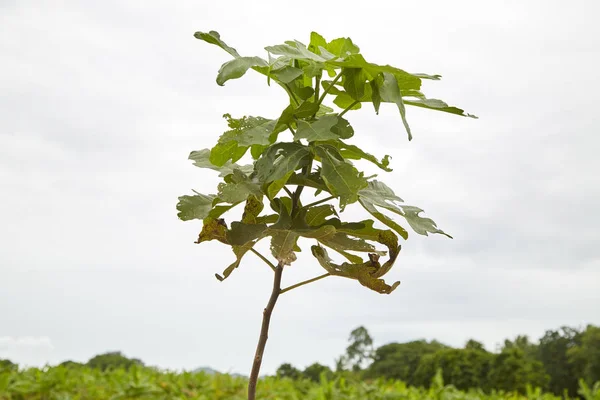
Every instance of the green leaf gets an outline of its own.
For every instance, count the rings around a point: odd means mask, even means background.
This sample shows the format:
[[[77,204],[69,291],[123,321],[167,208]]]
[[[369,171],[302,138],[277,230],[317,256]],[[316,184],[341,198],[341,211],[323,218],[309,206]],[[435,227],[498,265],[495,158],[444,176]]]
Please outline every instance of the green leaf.
[[[325,145],[318,145],[314,147],[316,153],[321,159],[322,168],[321,169],[321,177],[332,194],[340,197],[340,206],[343,210],[345,206],[358,200],[358,192],[367,186],[367,182],[362,173],[359,173],[355,167],[344,159],[334,147]]]
[[[299,77],[303,75],[303,70],[301,69],[289,66],[284,66],[283,68],[276,70],[272,70],[269,75],[271,77],[283,83],[289,83],[293,81]]]
[[[236,204],[226,205],[219,205],[213,206],[212,210],[209,212],[208,217],[216,219],[218,218],[226,212],[238,204],[239,203],[234,203]],[[215,204],[214,200],[212,204]]]
[[[324,205],[315,206],[308,208],[306,213],[305,218],[306,223],[310,226],[316,226],[320,225],[324,223],[327,217],[331,216],[336,214],[335,208],[331,205],[327,204],[322,204]]]
[[[236,142],[238,146],[247,147],[253,145],[261,145],[266,146],[272,143],[271,137],[277,122],[276,120],[266,119],[262,117],[243,117],[239,119],[231,118],[230,114],[225,114],[225,118],[228,120],[228,124],[231,129],[220,136],[219,143],[223,143]]]
[[[218,144],[210,150],[209,162],[214,165],[220,167],[227,165],[228,162],[234,162],[240,159],[246,152],[250,146],[268,146],[276,140],[276,129],[277,121],[258,117],[244,117],[237,119],[233,118],[228,114],[223,115],[227,120],[228,125],[231,129],[227,131],[220,136]],[[263,147],[253,148],[253,156],[257,156],[256,151],[265,148]]]
[[[384,72],[392,74],[396,79],[401,90],[408,90],[410,89],[419,90],[421,86],[421,79],[416,76],[398,68],[387,65],[380,65],[367,62],[361,54],[351,54],[343,60],[330,60],[325,63],[327,64],[339,67],[350,68],[362,68],[367,75],[369,80]]]
[[[379,113],[380,105],[382,101],[380,91],[379,89],[383,82],[383,78],[381,74],[379,74],[374,78],[369,83],[371,90],[371,101],[374,107],[375,111],[378,116]]]
[[[365,152],[361,149],[356,146],[348,144],[339,140],[338,148],[342,156],[347,159],[356,159],[354,160],[364,159],[371,162],[376,165],[383,170],[390,172],[393,170],[389,167],[389,161],[390,155],[385,155],[380,161],[374,156],[370,154]]]
[[[456,107],[448,106],[448,104],[440,100],[436,99],[428,99],[424,98],[422,99],[408,100],[404,100],[405,104],[424,108],[433,110],[440,111],[471,118],[477,119],[478,117],[474,115],[464,112],[464,110]]]
[[[428,218],[419,217],[419,213],[424,211],[418,207],[395,204],[403,200],[394,194],[391,188],[379,181],[374,180],[369,182],[367,187],[359,192],[359,201],[364,208],[380,221],[396,231],[405,239],[409,236],[405,229],[401,227],[388,217],[380,213],[376,207],[381,207],[401,216],[405,218],[411,227],[416,233],[427,236],[427,233],[437,233],[445,235],[451,238],[451,236],[438,229],[434,221]]]
[[[286,44],[277,45],[265,47],[265,50],[273,54],[287,56],[299,60],[309,60],[323,62],[327,60],[319,55],[307,49],[305,45],[297,41],[294,42],[289,42]]]
[[[383,72],[383,80],[379,86],[379,95],[381,96],[381,100],[385,102],[391,102],[396,104],[400,113],[403,123],[408,135],[408,139],[412,141],[412,134],[410,128],[406,119],[406,112],[403,100],[400,91],[396,77],[392,73]]]
[[[320,47],[326,48],[327,47],[327,43],[325,39],[319,34],[318,33],[313,31],[310,36],[310,42],[308,48],[308,49],[316,54],[320,54]]]
[[[178,216],[181,220],[186,221],[194,219],[199,219],[201,220],[207,217],[212,208],[212,204],[215,199],[215,195],[208,195],[199,194],[192,196],[185,195],[178,197],[179,201],[176,207],[178,211]]]
[[[325,91],[326,90],[329,94],[336,95],[338,95],[347,94],[336,85],[332,85],[333,81],[321,81],[321,85]]]
[[[233,48],[229,46],[222,41],[218,32],[214,31],[211,31],[207,33],[197,32],[194,34],[195,38],[199,39],[218,46],[226,51],[231,55],[236,58],[240,57],[239,53]]]
[[[364,189],[359,192],[359,201],[363,208],[381,222],[396,231],[399,235],[405,239],[408,239],[408,232],[402,227],[390,218],[380,212],[376,206],[382,207],[400,215],[402,215],[402,210],[394,203],[403,201],[393,193],[394,192],[386,185],[378,181],[370,181],[367,188]]]
[[[355,100],[359,101],[364,97],[367,77],[362,68],[343,68],[342,71],[343,82],[343,86],[347,94]]]
[[[298,143],[279,142],[273,145],[267,149],[259,159],[255,163],[256,178],[263,183],[275,181],[283,178],[291,172],[303,167],[308,163],[311,153],[308,147]]]
[[[334,109],[325,105],[321,104],[319,107],[319,109],[316,114],[317,118],[318,117],[331,113],[333,113]]]
[[[296,260],[296,256],[293,250],[296,246],[298,235],[294,232],[288,230],[286,231],[276,231],[272,233],[271,247],[271,251],[276,260],[283,265],[291,265],[292,262]]]
[[[305,139],[310,142],[332,140],[343,138],[348,138],[352,136],[354,132],[348,121],[336,115],[329,115],[325,115],[314,121],[309,122],[305,121],[298,121],[298,128],[294,137],[295,140]]]
[[[347,55],[356,54],[360,51],[359,47],[354,44],[350,38],[337,38],[328,43],[325,47],[328,51],[335,55],[343,58],[347,56]]]
[[[239,246],[243,246],[250,242],[254,241],[263,237],[268,227],[264,224],[257,224],[238,222],[233,222],[231,225],[231,229],[227,232],[226,237],[229,244]]]
[[[352,263],[344,263],[340,265],[333,263],[324,248],[320,246],[312,246],[311,249],[313,255],[324,269],[331,274],[344,277],[358,280],[360,284],[382,294],[389,294],[401,283],[396,281],[393,285],[389,285],[382,279],[373,277],[381,267],[378,261],[379,256],[372,254],[368,262],[358,264]]]
[[[319,109],[319,105],[313,102],[309,101],[304,101],[298,108],[294,109],[292,115],[296,118],[300,119],[309,118],[316,114]]]
[[[218,85],[223,86],[225,82],[231,79],[237,79],[243,76],[249,68],[256,67],[264,67],[268,65],[266,61],[259,57],[238,57],[223,64],[218,72],[218,75],[216,80]]]
[[[262,196],[262,192],[258,182],[250,178],[240,170],[235,169],[231,177],[231,182],[221,183],[218,186],[219,191],[217,197],[224,202],[229,203],[238,203],[247,199],[251,195],[258,197]]]
[[[239,147],[236,141],[230,141],[225,143],[219,143],[210,150],[210,154],[209,159],[212,164],[220,167],[226,165],[230,161],[234,163],[243,157],[249,147]]]
[[[361,108],[362,106],[360,102],[356,102],[351,96],[346,93],[343,93],[335,97],[333,103],[342,109],[346,109],[346,108],[350,107],[350,110],[357,110]]]
[[[273,199],[286,184],[287,184],[288,180],[293,173],[293,171],[289,171],[288,173],[281,178],[274,181],[269,184],[267,190],[267,196],[269,199]]]
[[[247,174],[251,173],[255,167],[252,165],[245,165],[241,166],[237,164],[228,161],[223,165],[219,167],[215,165],[210,162],[211,149],[203,149],[198,151],[192,151],[189,156],[188,159],[192,160],[194,165],[200,168],[205,168],[214,170],[220,172],[219,176],[223,177],[232,173],[234,169],[238,169]]]
[[[450,238],[453,237],[437,228],[437,226],[435,222],[429,218],[424,218],[417,215],[424,210],[414,206],[401,206],[403,213],[404,218],[407,220],[413,230],[417,233],[423,235],[428,236],[428,232],[442,234]]]
[[[289,185],[300,185],[316,189],[320,191],[330,192],[321,176],[320,172],[316,172],[310,174],[307,176],[303,174],[292,174],[289,179],[288,182]]]

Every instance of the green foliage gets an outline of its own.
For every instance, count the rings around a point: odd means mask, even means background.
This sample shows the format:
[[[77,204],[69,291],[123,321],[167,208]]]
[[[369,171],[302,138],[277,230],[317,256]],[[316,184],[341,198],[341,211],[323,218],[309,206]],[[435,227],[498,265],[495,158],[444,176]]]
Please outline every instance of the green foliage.
[[[7,359],[0,359],[0,371],[5,370],[15,370],[18,368],[17,364],[16,364],[11,361]]]
[[[209,375],[202,372],[196,373],[186,372],[178,373],[135,366],[129,369],[118,369],[103,371],[86,367],[53,367],[42,369],[0,370],[0,400],[74,400],[78,399],[109,400],[141,399],[150,400],[242,400],[246,398],[247,379],[223,374]],[[445,383],[441,373],[436,376],[428,389],[407,386],[404,382],[379,380],[367,382],[344,378],[332,378],[322,375],[315,381],[268,377],[261,379],[257,395],[259,399],[296,400],[453,400],[562,400],[528,386],[526,396],[513,393],[494,391],[488,395],[476,389],[465,392]],[[579,394],[586,400],[600,400],[600,383],[588,386],[582,379]]]
[[[276,376],[279,378],[283,378],[294,379],[294,380],[299,379],[302,377],[302,372],[289,363],[284,363],[278,368],[276,372]]]
[[[545,388],[550,379],[546,372],[542,363],[527,356],[526,352],[522,349],[517,347],[510,347],[505,349],[494,358],[488,378],[489,385],[494,388],[508,391],[513,390],[521,393],[525,393],[528,384],[533,386]]]
[[[443,349],[431,354],[426,355],[421,359],[413,377],[413,384],[420,386],[426,386],[434,377],[437,371],[441,370],[444,381],[450,383],[459,389],[464,390],[472,388],[477,388],[488,389],[488,375],[494,358],[493,354],[477,349]]]
[[[585,380],[588,385],[592,385],[595,381],[600,381],[600,327],[588,325],[586,329],[582,332],[577,344],[566,351],[569,360],[577,374]]]
[[[218,186],[215,194],[199,194],[181,196],[177,205],[179,219],[204,221],[197,243],[215,239],[231,247],[235,258],[217,279],[224,280],[240,265],[246,253],[255,252],[254,245],[264,239],[270,240],[272,257],[281,265],[289,265],[295,261],[300,239],[314,241],[310,251],[328,274],[357,280],[362,285],[379,293],[391,293],[400,283],[387,284],[382,278],[392,267],[400,251],[397,234],[407,240],[408,230],[384,212],[400,215],[417,234],[435,233],[447,235],[430,219],[421,216],[422,209],[404,204],[384,183],[367,176],[355,166],[355,161],[368,161],[389,172],[390,156],[377,157],[348,142],[356,133],[344,114],[361,107],[362,103],[371,103],[378,114],[382,103],[395,104],[410,141],[412,135],[407,119],[407,109],[410,105],[472,117],[460,109],[448,106],[440,100],[426,98],[420,90],[422,79],[439,80],[439,75],[413,74],[392,66],[375,64],[364,59],[358,46],[347,37],[328,41],[313,31],[308,46],[296,40],[266,47],[268,60],[253,56],[247,57],[225,43],[217,32],[206,32],[197,32],[194,37],[224,49],[234,58],[222,65],[217,75],[218,85],[240,78],[251,69],[265,76],[268,84],[275,83],[286,91],[290,102],[284,105],[278,117],[245,116],[234,118],[228,114],[224,115],[229,129],[222,134],[214,147],[191,152],[189,157],[197,167],[215,170],[223,180]],[[347,206],[358,202],[371,215],[390,229],[383,230],[373,227],[373,221],[343,222],[338,215]],[[239,204],[256,209],[245,219],[227,223],[223,215]],[[309,202],[302,196],[305,186],[316,190],[316,201]],[[348,260],[337,264],[329,257],[326,248],[332,249]],[[338,112],[323,103],[328,101],[341,108]],[[339,211],[331,204],[322,204],[332,200],[338,200]],[[365,259],[357,253],[368,253]],[[387,254],[387,260],[379,259]]]
[[[539,342],[538,351],[538,358],[543,364],[546,371],[550,378],[548,389],[555,394],[562,394],[565,388],[570,396],[576,396],[578,389],[578,371],[576,371],[576,365],[569,361],[568,351],[578,345],[581,337],[581,333],[574,329],[567,327],[563,327],[559,330],[550,330],[546,332]]]
[[[436,341],[429,342],[421,340],[404,343],[392,343],[379,347],[375,352],[374,361],[367,371],[367,376],[401,380],[410,384],[414,383],[414,375],[422,358],[428,355],[448,347]]]
[[[110,369],[117,369],[122,368],[127,369],[133,366],[142,365],[144,364],[138,359],[131,359],[126,357],[120,352],[110,352],[101,354],[94,357],[89,360],[86,365],[87,366],[94,369],[98,369],[104,371]]]
[[[302,373],[302,377],[314,382],[319,382],[323,377],[326,379],[333,379],[333,373],[329,367],[322,365],[318,363],[313,363],[304,369]]]

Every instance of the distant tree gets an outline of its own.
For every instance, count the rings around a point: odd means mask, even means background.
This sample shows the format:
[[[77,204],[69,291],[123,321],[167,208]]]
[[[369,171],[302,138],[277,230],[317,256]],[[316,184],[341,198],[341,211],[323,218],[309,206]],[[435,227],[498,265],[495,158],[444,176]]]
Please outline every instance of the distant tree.
[[[504,348],[500,354],[495,355],[488,377],[488,385],[492,388],[508,391],[516,391],[522,393],[526,393],[527,383],[534,387],[546,388],[550,378],[546,372],[542,363],[527,355],[523,349],[517,346],[510,346]]]
[[[425,356],[446,348],[446,346],[436,341],[428,342],[424,340],[419,340],[406,343],[391,343],[380,347],[375,351],[374,360],[366,372],[366,376],[371,377],[381,377],[401,380],[409,384],[413,384],[413,376],[419,365],[420,360]]]
[[[329,367],[322,365],[318,363],[314,363],[306,368],[302,373],[303,377],[315,382],[319,382],[320,380],[321,374],[325,373],[326,378],[333,378],[333,373]]]
[[[579,389],[578,380],[579,376],[575,365],[569,361],[568,353],[570,349],[575,347],[581,339],[581,332],[575,329],[567,327],[561,327],[560,330],[548,330],[540,340],[538,348],[538,358],[542,363],[550,379],[548,386],[548,390],[560,396],[566,388],[569,395],[575,397]]]
[[[487,352],[487,351],[482,343],[472,339],[469,339],[465,345],[465,349],[470,350],[474,350],[478,351]]]
[[[504,340],[504,345],[502,350],[516,348],[521,350],[524,352],[525,356],[531,359],[537,359],[538,355],[538,346],[534,343],[532,343],[527,335],[520,335],[515,338],[514,342],[508,339]]]
[[[0,371],[5,370],[16,370],[18,367],[18,365],[7,359],[0,359]]]
[[[361,326],[351,332],[348,340],[350,343],[346,350],[346,355],[343,359],[353,371],[357,371],[361,370],[365,363],[373,359],[374,355],[373,340],[368,331],[365,327]]]
[[[79,368],[84,366],[85,364],[69,360],[68,360],[59,364],[59,366],[70,368]]]
[[[276,374],[278,378],[287,378],[294,379],[294,380],[298,379],[302,376],[302,372],[289,363],[284,363],[277,369]]]
[[[479,388],[486,389],[488,386],[488,376],[494,355],[480,348],[474,349],[462,349],[446,348],[424,356],[421,360],[418,367],[414,374],[412,383],[417,386],[423,386],[427,387],[434,378],[438,370],[442,371],[443,381],[447,384],[453,384],[457,389],[466,390],[470,388]]]
[[[589,324],[586,329],[581,334],[579,343],[568,350],[567,353],[568,358],[576,374],[587,382],[590,386],[600,380],[600,328]]]
[[[126,357],[120,352],[108,352],[94,357],[88,361],[86,365],[91,368],[103,370],[122,368],[127,369],[134,365],[144,365],[139,359],[131,359]]]

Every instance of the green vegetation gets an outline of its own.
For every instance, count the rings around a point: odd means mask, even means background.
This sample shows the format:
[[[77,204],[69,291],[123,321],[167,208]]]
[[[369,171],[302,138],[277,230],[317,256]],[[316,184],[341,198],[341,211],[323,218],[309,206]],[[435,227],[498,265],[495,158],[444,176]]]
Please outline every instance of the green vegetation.
[[[133,364],[129,369],[112,369],[104,371],[87,367],[70,368],[63,366],[41,369],[33,368],[19,371],[12,369],[0,370],[0,400],[126,400],[135,399],[158,400],[242,400],[246,398],[247,379],[219,374],[163,372]],[[480,390],[461,391],[450,385],[445,385],[441,374],[435,375],[429,389],[409,387],[403,382],[378,379],[370,382],[363,382],[343,377],[329,379],[323,374],[318,382],[268,377],[262,380],[257,392],[258,398],[266,400],[460,400],[558,400],[563,398],[544,393],[540,390],[527,385],[525,394],[496,391],[487,394]],[[584,400],[600,400],[600,384],[591,387],[581,382],[580,394]]]
[[[218,32],[195,32],[195,37],[226,51],[233,58],[220,67],[216,80],[218,85],[240,78],[251,69],[265,77],[265,83],[277,85],[288,94],[278,117],[245,116],[237,118],[224,114],[229,130],[222,134],[214,147],[191,152],[189,158],[198,167],[217,171],[224,180],[218,184],[216,194],[194,194],[179,197],[177,208],[181,220],[203,220],[203,227],[196,243],[215,240],[230,247],[234,256],[233,262],[217,278],[223,282],[238,267],[247,253],[252,253],[266,263],[274,272],[272,293],[263,314],[263,322],[250,377],[248,399],[253,400],[268,333],[271,315],[280,294],[331,275],[355,280],[363,286],[382,294],[390,294],[401,282],[387,283],[382,278],[393,266],[400,252],[399,238],[408,239],[408,231],[382,210],[401,218],[419,235],[445,234],[431,218],[422,217],[422,208],[408,205],[375,175],[369,176],[355,166],[356,161],[373,163],[384,172],[390,172],[390,156],[377,157],[350,143],[356,133],[345,115],[369,102],[377,115],[385,102],[391,104],[399,114],[402,126],[411,141],[412,135],[407,119],[407,106],[413,106],[468,117],[473,116],[440,100],[428,98],[421,91],[422,79],[439,80],[440,75],[414,74],[395,67],[368,62],[350,38],[339,38],[329,41],[312,31],[308,46],[296,40],[265,47],[269,60],[254,56],[244,56],[223,41]],[[326,273],[287,288],[281,288],[282,271],[297,259],[301,239],[311,241],[310,252]],[[374,227],[374,220],[344,221],[341,214],[348,205],[359,205],[386,229]],[[269,238],[272,262],[255,248],[258,241]],[[226,222],[223,216],[237,206],[244,207],[241,219]],[[328,249],[338,253],[347,260],[339,264],[329,257]],[[308,199],[304,188],[316,191]],[[388,137],[398,137],[397,132],[384,134]],[[237,164],[247,155],[246,165]],[[363,360],[356,359],[358,367]]]
[[[600,344],[598,337],[599,328],[591,325],[582,330],[567,327],[547,331],[537,344],[530,342],[527,336],[518,336],[514,341],[506,340],[498,353],[487,352],[481,343],[470,339],[463,348],[452,348],[439,342],[419,340],[406,343],[389,343],[374,350],[373,341],[365,327],[359,327],[351,332],[346,353],[337,359],[335,372],[323,364],[314,363],[301,370],[288,363],[283,364],[277,369],[276,376],[263,378],[257,392],[260,399],[317,399],[321,400],[384,399],[543,399],[547,400],[578,398],[600,400],[600,374],[597,369]],[[162,371],[144,365],[139,359],[131,359],[117,351],[94,356],[85,364],[65,360],[57,367],[21,369],[9,360],[0,360],[0,400],[136,399],[245,399],[248,378],[219,374]]]

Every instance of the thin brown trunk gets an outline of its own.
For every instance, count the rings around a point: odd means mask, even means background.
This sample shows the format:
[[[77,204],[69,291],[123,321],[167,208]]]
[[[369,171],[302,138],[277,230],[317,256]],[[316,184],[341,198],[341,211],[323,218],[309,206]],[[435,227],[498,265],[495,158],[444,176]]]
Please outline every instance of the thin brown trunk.
[[[271,295],[267,305],[263,312],[263,317],[260,335],[249,380],[248,389],[248,400],[256,400],[256,388],[261,365],[265,347],[268,337],[268,333],[271,315],[277,300],[281,291],[281,281],[283,269],[283,265],[281,263],[276,266],[274,274],[274,281]]]

